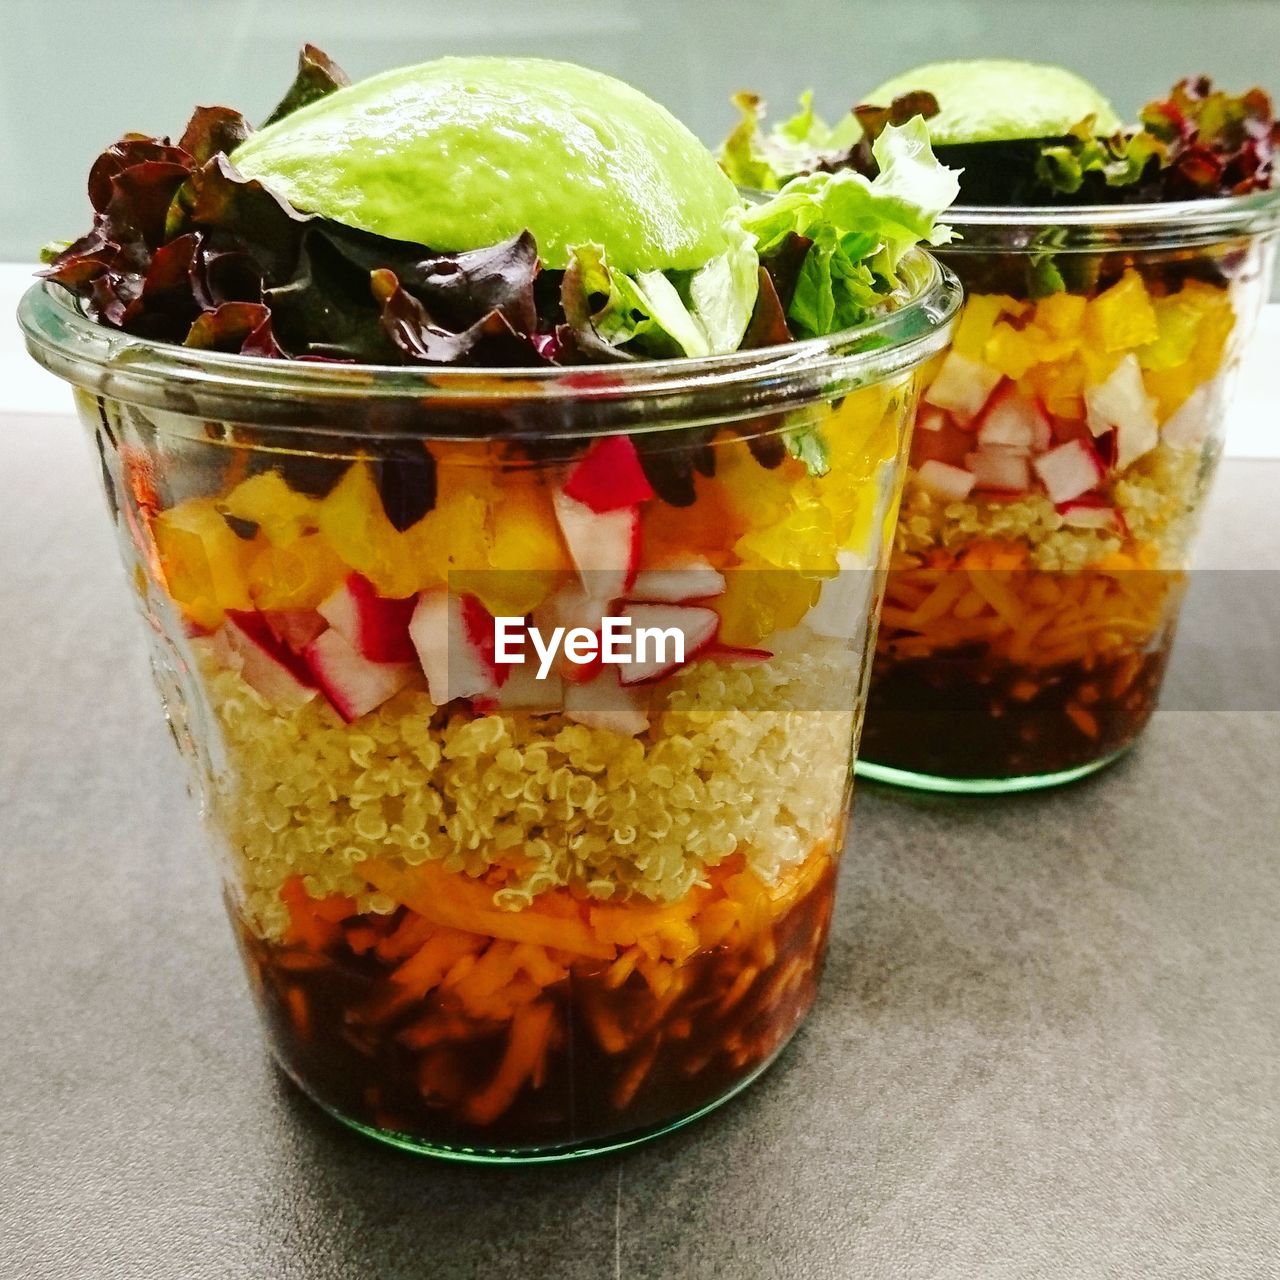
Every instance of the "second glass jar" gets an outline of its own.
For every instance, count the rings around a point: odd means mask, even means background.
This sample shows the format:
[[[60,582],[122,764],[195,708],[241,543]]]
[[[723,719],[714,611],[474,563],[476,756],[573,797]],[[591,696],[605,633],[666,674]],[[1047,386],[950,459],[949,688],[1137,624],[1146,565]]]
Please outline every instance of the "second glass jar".
[[[859,772],[880,780],[931,790],[1004,791],[1058,784],[1100,768],[1134,742],[1155,709],[1186,583],[1191,543],[1219,456],[1235,367],[1253,329],[1270,277],[1280,197],[1268,194],[1184,204],[1070,209],[956,209],[948,216],[962,237],[939,254],[966,285],[966,304],[949,350],[929,364],[915,428],[869,698]]]

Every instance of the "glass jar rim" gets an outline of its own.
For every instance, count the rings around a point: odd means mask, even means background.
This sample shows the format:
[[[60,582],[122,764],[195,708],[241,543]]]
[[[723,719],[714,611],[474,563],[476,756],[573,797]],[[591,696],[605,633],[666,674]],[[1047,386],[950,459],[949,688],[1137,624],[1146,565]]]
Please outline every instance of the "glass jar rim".
[[[65,291],[45,281],[34,284],[21,299],[17,315],[31,356],[46,368],[83,390],[145,407],[206,417],[234,418],[241,411],[252,422],[350,430],[352,404],[397,402],[449,417],[492,414],[497,405],[540,422],[524,434],[551,436],[589,431],[668,429],[780,409],[825,395],[838,396],[919,365],[944,346],[963,294],[953,274],[921,249],[903,259],[900,304],[863,325],[823,337],[703,358],[676,358],[599,365],[510,368],[364,365],[280,360],[195,350],[130,335],[93,322],[74,306]],[[427,430],[423,434],[475,436],[489,431]]]
[[[1280,229],[1280,187],[1242,195],[1178,201],[1106,205],[1050,206],[1003,206],[953,205],[942,217],[962,238],[938,248],[945,255],[985,252],[1000,248],[1010,251],[1084,253],[1123,250],[1153,250],[1203,247],[1239,238],[1266,235]]]

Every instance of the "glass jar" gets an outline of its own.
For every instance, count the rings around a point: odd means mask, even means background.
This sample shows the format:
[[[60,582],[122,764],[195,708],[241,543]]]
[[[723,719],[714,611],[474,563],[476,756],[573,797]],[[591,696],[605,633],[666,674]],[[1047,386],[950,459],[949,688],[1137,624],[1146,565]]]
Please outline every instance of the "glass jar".
[[[894,309],[858,332],[712,359],[529,370],[390,368],[257,360],[153,344],[89,324],[47,285],[29,291],[19,313],[33,355],[70,382],[98,453],[121,548],[151,636],[153,667],[223,869],[226,900],[271,1048],[284,1070],[321,1106],[360,1131],[413,1150],[468,1160],[559,1159],[624,1146],[691,1120],[733,1095],[769,1065],[810,1009],[824,954],[878,604],[921,365],[943,346],[960,299],[955,280],[917,253]],[[605,647],[606,618],[632,628],[632,646]],[[640,654],[642,626],[661,634]]]
[[[875,779],[931,790],[993,792],[1056,785],[1101,768],[1135,742],[1155,708],[1171,647],[1198,520],[1219,458],[1235,370],[1266,295],[1280,213],[1280,192],[1179,204],[1067,208],[957,208],[947,216],[962,238],[939,254],[965,285],[966,303],[948,351],[930,362],[917,415],[872,679],[859,772]]]

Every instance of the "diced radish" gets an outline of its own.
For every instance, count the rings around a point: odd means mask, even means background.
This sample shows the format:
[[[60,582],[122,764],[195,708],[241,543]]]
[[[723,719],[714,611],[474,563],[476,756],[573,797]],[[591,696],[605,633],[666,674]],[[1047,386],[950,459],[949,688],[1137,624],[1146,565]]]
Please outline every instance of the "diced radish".
[[[941,431],[948,423],[948,415],[942,410],[934,408],[922,408],[917,415],[915,422],[915,429],[919,431],[936,432]]]
[[[563,493],[597,513],[604,513],[638,505],[654,497],[654,492],[645,475],[634,443],[628,436],[609,436],[597,440],[570,473],[563,486]]]
[[[494,619],[474,597],[453,595],[444,588],[437,588],[420,595],[409,625],[409,633],[427,681],[430,697],[437,706],[442,706],[456,698],[495,694],[514,667],[496,662]]]
[[[1137,357],[1131,353],[1123,359],[1106,381],[1098,386],[1086,389],[1085,397],[1089,428],[1096,437],[1113,428],[1116,433],[1116,467],[1122,469],[1156,446],[1159,441],[1159,433],[1152,400],[1146,391]]]
[[[1077,439],[1081,439],[1091,442],[1095,440],[1094,436],[1085,420],[1081,418],[1068,418],[1055,415],[1052,419],[1052,432],[1053,442],[1060,444]]]
[[[954,466],[962,465],[965,457],[974,447],[973,432],[957,427],[947,415],[943,415],[943,425],[936,430],[914,433],[912,437],[911,464],[919,469],[927,461],[934,460]]]
[[[1030,487],[1031,480],[1028,455],[1022,451],[998,446],[984,446],[966,456],[966,466],[974,474],[976,489],[1013,494],[1025,493]]]
[[[1031,450],[1038,438],[1044,442],[1041,447],[1046,447],[1050,436],[1048,420],[1041,406],[1034,400],[1020,393],[1011,381],[1001,387],[990,399],[981,417],[977,433],[980,446],[998,446]]]
[[[875,565],[856,553],[845,549],[837,552],[838,575],[823,582],[818,601],[805,617],[804,622],[809,631],[823,637],[848,641],[857,641],[864,637],[878,579]]]
[[[564,682],[552,670],[540,681],[538,677],[538,669],[529,661],[524,666],[512,668],[511,675],[498,692],[498,705],[505,710],[524,710],[528,712],[556,712],[564,706]]]
[[[608,600],[622,597],[634,581],[638,568],[640,545],[640,524],[638,507],[626,507],[599,513],[560,490],[554,497],[555,511],[567,546],[585,590],[594,598]]]
[[[925,403],[948,411],[961,426],[971,422],[981,411],[1002,377],[1000,372],[953,350],[947,354],[937,375],[922,397]]]
[[[1196,450],[1201,449],[1215,422],[1218,384],[1216,380],[1200,387],[1168,418],[1160,429],[1160,440],[1171,448],[1183,450]]]
[[[702,555],[689,555],[639,572],[629,592],[629,598],[636,601],[678,603],[721,596],[725,589],[725,577]]]
[[[563,627],[567,630],[583,628],[599,633],[604,616],[611,614],[612,601],[596,599],[576,580],[567,582],[533,610],[532,623],[548,635],[557,627]]]
[[[703,657],[734,663],[755,663],[769,660],[775,655],[768,649],[724,645],[719,643],[713,643],[703,650]]]
[[[408,631],[416,598],[390,599],[378,596],[372,584],[361,575],[353,573],[328,597],[318,606],[318,613],[365,657],[377,662],[414,662],[416,655]]]
[[[316,695],[316,683],[307,664],[277,639],[261,614],[248,611],[228,611],[226,620],[216,639],[215,650],[224,662],[238,669],[245,682],[275,707],[287,710],[297,709]]]
[[[1052,501],[1057,505],[1069,502],[1095,489],[1105,476],[1105,468],[1096,450],[1084,440],[1077,439],[1055,447],[1034,460],[1033,465]]]
[[[1123,534],[1128,530],[1121,511],[1100,499],[1087,497],[1062,503],[1057,507],[1064,523],[1071,527],[1097,529]]]
[[[598,653],[594,657],[582,662],[576,662],[561,650],[556,659],[555,671],[565,684],[576,684],[589,682],[595,679],[603,664]]]
[[[1037,454],[1042,453],[1049,449],[1053,442],[1053,429],[1048,415],[1042,410],[1033,420],[1032,452]]]
[[[714,641],[719,628],[719,615],[713,610],[700,606],[669,604],[635,604],[626,608],[631,624],[632,661],[617,666],[621,684],[627,686],[660,679],[687,663]],[[673,631],[681,638],[682,655],[678,654]],[[641,637],[641,629],[664,633]],[[639,657],[643,642],[644,658]]]
[[[521,710],[536,714],[547,714],[561,711],[565,701],[565,682],[554,670],[542,678],[538,678],[538,666],[535,655],[529,655],[524,663],[511,666],[508,676],[491,700],[496,709],[511,711]]]
[[[917,481],[920,486],[934,496],[948,502],[961,501],[968,497],[977,480],[973,473],[965,469],[931,459],[922,465],[917,474]]]
[[[564,714],[568,719],[591,728],[604,729],[631,736],[644,732],[648,726],[648,697],[644,688],[625,688],[620,685],[616,668],[605,668],[597,678],[589,682],[566,685],[564,692]]]
[[[326,697],[341,717],[349,723],[379,706],[408,684],[416,672],[413,663],[403,662],[390,663],[373,661],[364,656],[336,629],[330,628],[317,637],[305,650],[304,657]]]
[[[298,609],[265,611],[260,616],[276,639],[294,654],[300,654],[327,626],[325,619],[315,610]]]

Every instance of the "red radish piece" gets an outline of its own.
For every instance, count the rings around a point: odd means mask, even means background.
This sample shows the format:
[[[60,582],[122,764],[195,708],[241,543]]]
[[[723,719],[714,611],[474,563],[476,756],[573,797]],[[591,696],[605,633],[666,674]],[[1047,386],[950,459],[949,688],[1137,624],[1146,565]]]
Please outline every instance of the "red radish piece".
[[[989,400],[978,425],[977,438],[980,446],[1000,446],[1030,451],[1038,439],[1043,441],[1042,448],[1047,446],[1050,436],[1049,423],[1043,410],[1036,401],[1020,393],[1012,382],[1001,387]]]
[[[634,601],[676,603],[712,598],[724,594],[725,578],[703,555],[689,555],[639,572],[629,592],[629,598]]]
[[[911,457],[912,465],[920,469],[926,461],[935,460],[953,466],[962,466],[965,457],[974,447],[973,433],[957,426],[944,414],[944,423],[938,430],[914,433],[912,438]]]
[[[948,411],[959,425],[969,424],[978,416],[1002,377],[998,371],[952,350],[947,354],[937,375],[922,397],[926,404]]]
[[[564,714],[568,719],[591,728],[604,729],[630,736],[638,735],[648,728],[648,699],[646,691],[641,688],[624,688],[619,683],[616,668],[606,668],[592,681],[564,686]]]
[[[1199,450],[1207,438],[1216,415],[1217,380],[1200,387],[1168,418],[1160,429],[1161,441],[1172,448],[1183,450]]]
[[[1029,491],[1031,479],[1028,455],[1022,451],[998,446],[984,446],[966,456],[966,466],[974,474],[976,489],[1011,494],[1020,494]]]
[[[823,582],[818,601],[803,620],[810,631],[823,637],[847,641],[857,641],[865,637],[868,613],[873,601],[877,578],[874,566],[863,557],[847,549],[837,551],[838,574]]]
[[[1105,476],[1105,468],[1096,450],[1084,440],[1077,439],[1055,447],[1034,460],[1033,465],[1052,501],[1057,505],[1068,503],[1095,489]]]
[[[704,650],[701,656],[722,661],[736,663],[755,663],[769,660],[775,655],[768,649],[725,645],[717,642],[710,645]]]
[[[944,411],[934,408],[922,408],[918,414],[915,423],[915,429],[919,431],[936,432],[941,431],[948,423],[948,416]]]
[[[640,545],[640,524],[638,507],[625,507],[601,513],[559,490],[554,496],[555,511],[567,546],[586,592],[594,598],[608,600],[622,597],[634,581],[638,568]]]
[[[948,502],[961,501],[968,497],[977,481],[975,475],[971,471],[931,459],[922,465],[917,474],[917,483],[932,495]]]
[[[1113,429],[1116,433],[1116,467],[1122,469],[1155,447],[1159,441],[1159,433],[1152,398],[1148,396],[1137,357],[1131,353],[1123,359],[1106,381],[1098,386],[1086,389],[1085,396],[1088,425],[1094,437]]]
[[[690,662],[713,642],[718,632],[720,619],[714,610],[699,606],[668,604],[636,604],[626,606],[631,625],[632,661],[617,665],[620,683],[627,686],[658,680]],[[669,634],[660,636],[651,635],[644,638],[644,658],[639,657],[642,639],[639,633],[642,628]],[[676,637],[671,632],[678,633],[682,655],[677,650]]]
[[[1086,421],[1081,418],[1068,418],[1055,415],[1052,419],[1052,443],[1063,444],[1075,439],[1082,439],[1088,442],[1093,442],[1095,438]]]
[[[585,628],[598,634],[601,629],[603,618],[611,613],[611,601],[597,599],[588,593],[578,581],[571,581],[564,584],[533,611],[532,622],[547,635],[557,627],[564,627],[566,631],[576,628]]]
[[[330,628],[310,643],[303,655],[326,697],[344,721],[349,723],[381,705],[410,682],[415,672],[414,664],[375,662],[365,657],[335,629]]]
[[[353,573],[328,597],[318,606],[318,613],[363,656],[377,662],[414,662],[417,655],[407,632],[416,602],[415,598],[391,599],[378,596],[372,584],[360,574]]]
[[[646,478],[634,443],[626,436],[609,436],[597,440],[570,473],[563,486],[566,495],[597,513],[605,513],[638,505],[654,497],[654,491]]]
[[[317,611],[305,609],[265,611],[260,615],[276,640],[294,654],[300,654],[327,626],[325,619]]]
[[[1105,472],[1109,472],[1116,466],[1117,452],[1117,434],[1116,430],[1110,430],[1097,437],[1085,436],[1080,437],[1086,444],[1090,444],[1096,452]]]
[[[286,710],[297,709],[316,695],[315,681],[305,663],[277,640],[260,615],[252,612],[228,611],[225,623],[215,637],[215,651],[225,664],[238,670],[245,682],[276,708]]]
[[[495,694],[513,669],[512,665],[496,663],[494,619],[475,597],[454,595],[443,588],[435,588],[420,596],[409,625],[409,633],[427,682],[431,701],[440,707],[460,696],[468,698]]]
[[[547,714],[561,711],[565,702],[565,682],[556,672],[551,671],[543,678],[537,678],[538,665],[536,655],[529,654],[524,663],[511,666],[507,677],[495,695],[488,699],[498,711],[527,711],[534,714]]]
[[[1038,405],[1042,411],[1033,419],[1032,453],[1038,454],[1047,451],[1053,443],[1053,428],[1048,414]]]
[[[1122,512],[1098,498],[1085,497],[1060,504],[1058,510],[1067,526],[1078,528],[1099,529],[1123,535],[1128,532]]]

